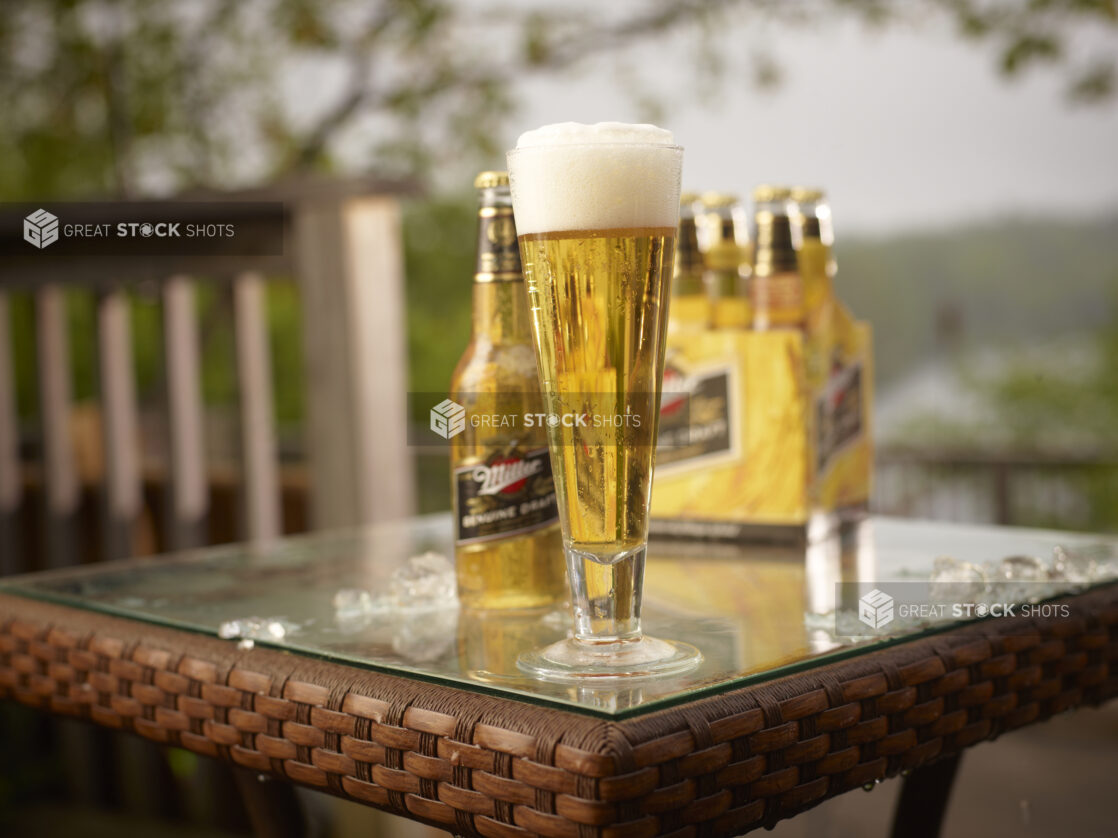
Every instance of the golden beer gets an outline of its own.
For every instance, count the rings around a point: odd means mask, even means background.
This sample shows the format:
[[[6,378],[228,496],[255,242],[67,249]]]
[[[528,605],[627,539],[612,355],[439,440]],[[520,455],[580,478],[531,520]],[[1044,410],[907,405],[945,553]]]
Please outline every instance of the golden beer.
[[[552,605],[565,599],[567,586],[546,436],[538,422],[529,427],[525,417],[542,413],[543,408],[531,336],[529,316],[506,173],[485,171],[474,182],[479,191],[479,245],[473,292],[473,324],[471,340],[452,377],[449,398],[465,407],[470,420],[451,442],[452,497],[455,514],[456,565],[460,600],[465,607],[479,609],[528,609]],[[498,421],[474,423],[472,417],[496,417]]]
[[[580,552],[603,557],[632,550],[645,542],[664,347],[662,322],[668,310],[669,279],[672,268],[675,231],[672,227],[611,230],[587,230],[520,236],[520,242],[530,306],[534,314],[539,351],[541,380],[547,412],[559,419],[548,427],[552,451],[556,452],[555,479],[559,508],[570,547]]]

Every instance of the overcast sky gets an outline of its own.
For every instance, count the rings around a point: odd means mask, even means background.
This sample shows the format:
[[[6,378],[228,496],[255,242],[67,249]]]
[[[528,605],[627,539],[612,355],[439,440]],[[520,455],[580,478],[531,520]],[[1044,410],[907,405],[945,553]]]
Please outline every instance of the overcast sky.
[[[725,84],[714,108],[693,103],[693,92],[680,87],[691,76],[677,67],[686,55],[677,49],[644,48],[632,54],[632,65],[650,82],[670,91],[666,124],[685,148],[684,188],[723,189],[745,194],[758,182],[822,184],[832,196],[837,229],[862,233],[886,232],[1010,214],[1071,213],[1118,209],[1118,100],[1095,106],[1070,105],[1060,93],[1061,76],[1038,70],[1012,82],[998,76],[990,47],[963,42],[945,25],[872,31],[850,22],[823,32],[781,28],[765,33],[785,75],[776,92],[759,92],[750,86]],[[511,147],[519,130],[557,121],[637,120],[641,113],[619,86],[608,82],[614,64],[605,60],[561,81],[532,80],[521,84],[524,107],[505,139]],[[1118,42],[1095,40],[1092,46],[1118,49]]]

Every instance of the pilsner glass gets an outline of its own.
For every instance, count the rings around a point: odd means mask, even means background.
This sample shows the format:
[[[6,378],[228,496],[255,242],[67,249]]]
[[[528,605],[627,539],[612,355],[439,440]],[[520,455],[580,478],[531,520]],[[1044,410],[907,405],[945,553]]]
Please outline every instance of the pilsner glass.
[[[575,622],[574,637],[520,657],[519,668],[541,677],[564,680],[588,677],[629,678],[681,672],[696,666],[702,657],[692,645],[642,636],[640,618],[654,452],[658,422],[674,244],[678,221],[682,149],[672,144],[671,133],[654,127],[608,123],[590,126],[569,123],[527,132],[508,155],[513,201],[537,355]]]

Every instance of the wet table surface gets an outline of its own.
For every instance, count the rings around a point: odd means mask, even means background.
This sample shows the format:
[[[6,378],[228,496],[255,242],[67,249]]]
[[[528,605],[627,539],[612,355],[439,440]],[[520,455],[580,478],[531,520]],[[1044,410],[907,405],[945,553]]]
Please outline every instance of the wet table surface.
[[[566,610],[529,614],[469,613],[451,601],[410,601],[399,574],[411,557],[430,552],[453,557],[450,517],[435,516],[355,530],[313,534],[256,545],[237,545],[10,578],[0,586],[6,593],[227,639],[231,643],[253,643],[335,662],[613,719],[628,718],[696,698],[764,681],[959,625],[951,616],[932,623],[897,620],[890,631],[871,636],[846,634],[861,595],[896,584],[926,585],[937,557],[989,568],[1015,555],[1051,566],[1060,548],[1110,559],[1118,554],[1115,537],[877,518],[841,525],[804,548],[660,540],[650,544],[646,574],[644,622],[648,634],[689,641],[703,652],[703,664],[686,675],[634,683],[573,685],[544,682],[523,675],[515,665],[520,653],[564,637],[571,627]],[[1064,584],[1061,590],[1083,590],[1101,579]],[[419,581],[438,588],[438,578]]]

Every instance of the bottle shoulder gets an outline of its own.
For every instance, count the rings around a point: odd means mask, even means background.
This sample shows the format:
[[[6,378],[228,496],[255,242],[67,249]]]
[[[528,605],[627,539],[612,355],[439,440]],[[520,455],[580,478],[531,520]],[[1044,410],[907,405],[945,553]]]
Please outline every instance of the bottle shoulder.
[[[451,390],[483,392],[517,390],[539,390],[538,375],[534,347],[524,342],[494,342],[473,338],[470,343],[460,359],[452,377]]]

